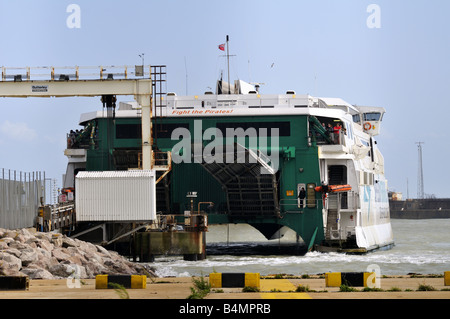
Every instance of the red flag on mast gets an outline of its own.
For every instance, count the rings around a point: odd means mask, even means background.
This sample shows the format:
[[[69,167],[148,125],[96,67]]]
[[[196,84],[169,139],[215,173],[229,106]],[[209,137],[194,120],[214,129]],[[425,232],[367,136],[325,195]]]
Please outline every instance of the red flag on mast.
[[[223,51],[225,51],[225,44],[221,44],[217,46],[219,47],[218,48]]]

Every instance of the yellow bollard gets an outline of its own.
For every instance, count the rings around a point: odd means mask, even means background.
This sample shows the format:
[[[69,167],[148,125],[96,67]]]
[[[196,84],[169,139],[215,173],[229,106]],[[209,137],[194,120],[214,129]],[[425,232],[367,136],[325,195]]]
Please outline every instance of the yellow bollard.
[[[336,272],[332,273],[326,273],[325,276],[325,281],[326,287],[340,287],[342,282],[341,275],[341,273],[339,272]]]
[[[209,280],[211,288],[221,288],[222,286],[222,274],[220,273],[210,273],[209,278]]]
[[[245,273],[245,286],[248,287],[260,288],[260,274],[258,273]]]
[[[444,285],[446,286],[450,286],[450,271],[446,271],[445,273],[444,271]]]

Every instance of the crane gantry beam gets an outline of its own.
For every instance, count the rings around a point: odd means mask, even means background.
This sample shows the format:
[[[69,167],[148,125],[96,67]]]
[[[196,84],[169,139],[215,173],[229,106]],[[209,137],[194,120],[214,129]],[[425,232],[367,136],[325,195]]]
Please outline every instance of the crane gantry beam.
[[[152,93],[151,79],[120,79],[104,80],[99,79],[97,80],[71,80],[67,81],[51,80],[14,81],[0,81],[0,97],[63,97],[86,96],[88,97],[106,95],[124,95],[145,96],[149,97]]]

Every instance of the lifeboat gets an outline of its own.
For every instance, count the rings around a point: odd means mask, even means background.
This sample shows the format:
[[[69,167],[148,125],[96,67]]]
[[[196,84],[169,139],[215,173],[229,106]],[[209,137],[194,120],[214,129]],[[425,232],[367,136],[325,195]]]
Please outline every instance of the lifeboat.
[[[330,193],[341,192],[346,192],[351,190],[351,186],[349,185],[321,185],[323,186],[319,186],[315,187],[315,191],[318,192]]]

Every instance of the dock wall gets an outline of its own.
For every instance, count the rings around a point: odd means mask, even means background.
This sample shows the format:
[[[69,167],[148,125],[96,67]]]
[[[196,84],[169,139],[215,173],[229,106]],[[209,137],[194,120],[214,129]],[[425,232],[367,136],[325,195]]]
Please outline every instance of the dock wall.
[[[404,211],[391,211],[389,216],[393,219],[443,219],[450,218],[450,210],[439,210],[441,211],[435,210],[436,211],[428,210],[408,210]]]
[[[0,228],[13,229],[32,227],[34,224],[40,202],[40,198],[44,196],[45,189],[44,185],[45,173],[38,172],[26,173],[18,171],[5,169],[0,169]]]
[[[389,201],[390,209],[390,217],[394,219],[437,219],[450,218],[450,198],[427,198],[425,199],[392,200]]]

